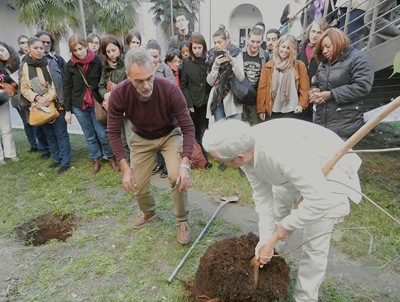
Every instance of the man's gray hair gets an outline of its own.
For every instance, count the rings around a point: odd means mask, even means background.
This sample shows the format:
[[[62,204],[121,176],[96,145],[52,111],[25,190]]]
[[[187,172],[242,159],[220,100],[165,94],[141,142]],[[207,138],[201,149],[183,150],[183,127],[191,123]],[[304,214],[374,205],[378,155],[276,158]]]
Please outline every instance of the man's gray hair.
[[[250,125],[244,122],[232,119],[225,119],[217,122],[208,129],[204,134],[202,142],[204,148],[207,152],[211,152],[220,159],[226,161],[233,161],[238,154],[248,152],[254,148],[255,141]]]
[[[125,68],[129,73],[130,67],[131,65],[135,64],[140,67],[144,67],[148,62],[151,66],[153,65],[153,61],[152,57],[148,54],[148,52],[140,48],[133,48],[126,53],[124,61],[125,67]]]

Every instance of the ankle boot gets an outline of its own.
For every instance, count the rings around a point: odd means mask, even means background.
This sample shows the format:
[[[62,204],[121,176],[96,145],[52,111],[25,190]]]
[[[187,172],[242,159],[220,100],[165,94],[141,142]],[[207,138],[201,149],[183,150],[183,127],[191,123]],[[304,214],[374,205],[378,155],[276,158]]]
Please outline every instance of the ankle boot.
[[[91,172],[93,174],[95,174],[99,172],[101,168],[102,164],[101,163],[100,158],[96,159],[95,158]]]
[[[118,172],[120,171],[119,165],[117,163],[114,156],[109,158],[108,159],[109,163],[113,171]]]

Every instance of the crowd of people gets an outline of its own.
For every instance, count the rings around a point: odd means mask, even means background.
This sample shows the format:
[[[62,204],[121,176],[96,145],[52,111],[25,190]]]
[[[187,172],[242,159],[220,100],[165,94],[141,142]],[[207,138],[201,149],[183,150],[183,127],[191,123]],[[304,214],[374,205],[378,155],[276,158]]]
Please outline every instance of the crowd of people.
[[[54,51],[54,39],[48,32],[39,32],[33,37],[19,36],[18,41],[20,48],[18,52],[4,42],[0,42],[0,81],[17,88],[0,106],[0,165],[6,164],[5,158],[18,161],[12,134],[8,99],[19,112],[30,147],[29,152],[39,153],[42,159],[52,158],[50,169],[57,168],[57,174],[62,174],[70,168],[73,158],[67,126],[75,116],[81,127],[86,140],[89,157],[93,162],[91,173],[96,174],[102,169],[102,158],[106,158],[114,172],[121,171],[124,188],[135,196],[142,214],[133,221],[133,228],[140,228],[156,217],[156,203],[150,192],[151,176],[159,174],[170,181],[175,216],[178,222],[177,240],[183,245],[191,241],[191,235],[188,221],[187,188],[190,178],[190,160],[195,142],[202,146],[204,133],[210,131],[205,148],[221,163],[219,169],[244,167],[241,173],[249,178],[255,192],[257,210],[261,217],[272,208],[270,201],[260,197],[261,192],[270,198],[273,192],[260,188],[262,182],[277,186],[287,180],[310,200],[316,197],[308,189],[315,189],[315,184],[303,183],[290,175],[310,175],[308,182],[315,179],[321,171],[314,169],[315,176],[307,168],[320,166],[309,156],[308,149],[300,154],[298,146],[281,145],[286,155],[293,158],[285,164],[290,170],[287,175],[274,156],[281,157],[280,150],[272,150],[271,158],[265,158],[263,138],[277,147],[281,144],[272,133],[279,134],[279,139],[292,141],[290,128],[287,136],[278,132],[291,127],[298,132],[306,131],[322,133],[314,123],[333,131],[344,141],[362,126],[363,98],[371,89],[374,76],[371,61],[365,53],[351,46],[349,37],[340,29],[330,28],[325,20],[315,17],[304,32],[304,39],[299,40],[299,35],[283,34],[276,28],[267,29],[260,21],[248,32],[247,45],[242,49],[232,44],[226,27],[222,25],[212,35],[213,45],[208,46],[203,35],[190,31],[187,16],[180,14],[174,18],[178,33],[170,39],[169,48],[164,56],[157,40],[149,40],[144,48],[140,32],[133,29],[126,35],[125,44],[116,36],[91,34],[85,39],[75,33],[67,40],[71,57],[67,62]],[[286,202],[280,213],[284,223],[279,226],[289,232],[311,223],[324,215],[326,200],[332,198],[323,192],[318,197],[322,213],[295,221],[288,218],[289,199],[281,202]],[[55,120],[40,126],[33,126],[28,123],[31,107],[47,107],[50,103],[54,104],[60,114]],[[310,273],[299,271],[298,296],[297,301],[316,301],[319,286],[308,287]],[[250,103],[243,104],[232,89],[233,79],[243,83],[246,77],[256,93]],[[239,124],[232,123],[215,134],[208,129],[210,118],[218,125],[227,120],[237,120]],[[272,178],[260,179],[259,175],[272,173],[266,167],[256,167],[258,160],[269,162],[278,170]],[[99,104],[107,111],[107,123],[97,119],[95,107]],[[323,256],[316,282],[321,284],[325,269],[327,257]],[[285,9],[284,19],[293,19],[296,2]],[[333,225],[333,218],[320,225],[329,232]],[[273,227],[269,225],[260,242],[265,243]],[[240,149],[239,133],[247,139],[245,149]],[[259,128],[255,135],[242,122]],[[312,254],[316,245],[310,244],[304,252]],[[314,234],[319,225],[315,223],[306,239]],[[323,251],[326,255],[329,244],[325,238]],[[326,134],[338,145],[337,137]],[[297,195],[292,186],[290,196]],[[276,175],[282,172],[287,176],[281,178]],[[272,126],[260,126],[266,121]],[[260,224],[260,232],[266,229]],[[304,120],[298,123],[292,120]]]

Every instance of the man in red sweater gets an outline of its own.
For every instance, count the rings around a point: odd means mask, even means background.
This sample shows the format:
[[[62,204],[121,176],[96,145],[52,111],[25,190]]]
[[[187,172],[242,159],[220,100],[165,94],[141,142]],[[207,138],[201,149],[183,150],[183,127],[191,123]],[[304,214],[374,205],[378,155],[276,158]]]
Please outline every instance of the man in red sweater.
[[[191,236],[188,224],[187,193],[186,189],[190,178],[190,159],[194,144],[194,126],[190,117],[185,99],[181,91],[177,85],[169,80],[159,77],[154,77],[152,59],[146,51],[141,49],[132,49],[125,55],[125,64],[127,79],[119,84],[113,91],[110,97],[108,108],[107,130],[110,145],[121,168],[123,176],[123,185],[126,191],[135,194],[139,207],[143,214],[133,220],[133,228],[140,228],[156,216],[155,209],[155,201],[150,192],[151,172],[156,163],[156,152],[160,150],[165,160],[168,171],[168,178],[171,184],[175,215],[178,221],[178,241],[182,244],[189,243]],[[121,138],[121,128],[123,115],[132,122],[133,135],[130,142],[131,146],[131,152],[130,157],[131,167],[128,165]]]

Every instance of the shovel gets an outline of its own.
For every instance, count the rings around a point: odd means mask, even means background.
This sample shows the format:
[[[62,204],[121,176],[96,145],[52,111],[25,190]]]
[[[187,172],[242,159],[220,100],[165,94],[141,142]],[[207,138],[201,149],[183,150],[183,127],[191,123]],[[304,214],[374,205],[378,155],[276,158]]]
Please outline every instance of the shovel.
[[[224,197],[219,198],[223,201],[216,210],[211,217],[207,223],[190,248],[185,255],[181,260],[173,272],[167,280],[167,283],[170,284],[173,280],[174,278],[187,260],[194,248],[198,243],[204,235],[217,215],[221,208],[225,206],[226,204],[231,203],[237,202],[239,200],[239,196],[235,195]]]

